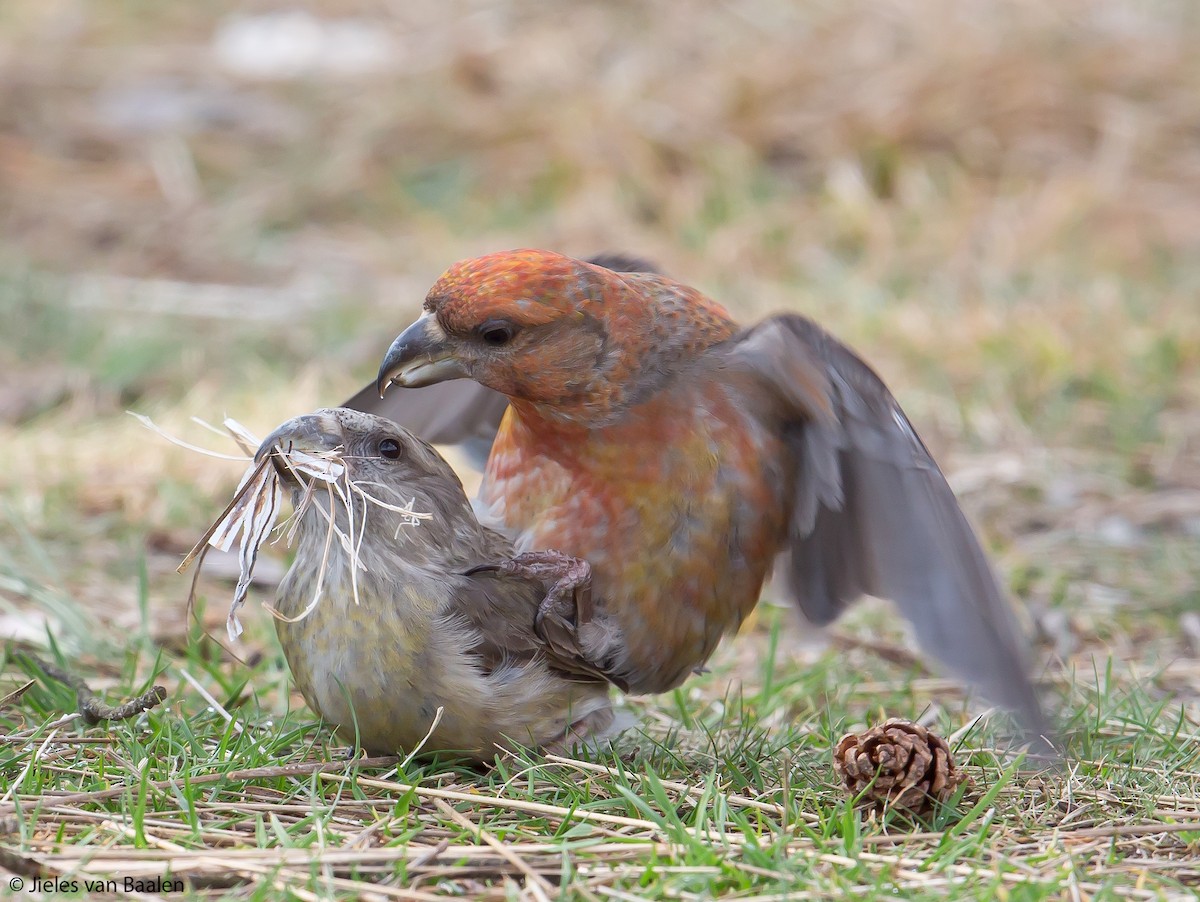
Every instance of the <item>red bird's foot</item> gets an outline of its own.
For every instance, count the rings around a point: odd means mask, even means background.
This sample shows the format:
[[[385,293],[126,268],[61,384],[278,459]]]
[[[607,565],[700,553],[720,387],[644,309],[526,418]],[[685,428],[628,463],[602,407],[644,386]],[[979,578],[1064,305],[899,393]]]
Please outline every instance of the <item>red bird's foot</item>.
[[[572,632],[592,619],[594,612],[591,587],[592,573],[590,564],[585,560],[573,557],[557,550],[547,550],[522,553],[488,568],[510,575],[553,583],[539,606],[535,619],[535,630],[545,638],[546,631],[544,621],[550,619]],[[478,571],[486,568],[474,568]]]
[[[590,564],[585,560],[554,550],[518,554],[510,563],[529,576],[549,581],[553,579],[554,583],[541,603],[535,618],[535,629],[540,635],[545,633],[544,621],[548,618],[558,621],[560,625],[577,628],[591,621],[594,611],[592,600],[592,572]]]

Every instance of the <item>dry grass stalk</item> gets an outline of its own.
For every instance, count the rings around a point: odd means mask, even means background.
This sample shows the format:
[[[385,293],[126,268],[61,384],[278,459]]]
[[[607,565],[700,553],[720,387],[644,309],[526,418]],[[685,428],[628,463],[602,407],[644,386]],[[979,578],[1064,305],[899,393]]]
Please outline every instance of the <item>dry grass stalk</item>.
[[[298,525],[311,507],[324,517],[328,526],[325,549],[313,597],[307,607],[293,618],[287,618],[269,605],[264,605],[273,616],[293,622],[309,615],[321,599],[335,535],[342,550],[349,557],[353,598],[358,604],[357,573],[365,569],[360,553],[370,504],[404,515],[403,526],[417,526],[433,514],[413,510],[414,499],[403,505],[390,504],[366,491],[366,483],[353,479],[349,460],[338,449],[328,452],[313,452],[278,445],[256,460],[260,439],[231,417],[222,423],[246,456],[241,458],[212,452],[169,435],[144,416],[133,414],[144,425],[181,447],[222,458],[251,461],[228,505],[181,562],[178,571],[183,573],[209,546],[228,552],[237,540],[240,570],[227,620],[229,640],[235,640],[244,632],[237,613],[246,600],[259,551],[276,529],[280,514],[282,490],[280,473],[272,461],[280,460],[302,489],[293,514],[278,526],[281,537],[290,546]],[[324,486],[328,500],[328,506],[313,505],[316,486]],[[346,529],[338,524],[337,503],[346,508]]]

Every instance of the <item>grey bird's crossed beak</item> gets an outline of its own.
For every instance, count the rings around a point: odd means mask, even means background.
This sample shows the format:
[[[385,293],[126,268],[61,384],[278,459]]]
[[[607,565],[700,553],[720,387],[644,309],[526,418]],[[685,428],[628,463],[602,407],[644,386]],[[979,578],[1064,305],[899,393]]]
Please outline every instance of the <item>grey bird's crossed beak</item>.
[[[340,425],[331,410],[320,410],[313,413],[294,418],[281,425],[261,443],[254,456],[256,464],[261,462],[265,456],[270,455],[271,463],[285,483],[295,486],[297,477],[293,468],[285,460],[285,456],[293,450],[319,454],[336,450],[342,446],[343,440]]]
[[[391,382],[406,387],[421,387],[453,379],[467,378],[468,374],[460,361],[448,346],[445,333],[432,313],[426,312],[395,339],[386,354],[379,370],[376,386],[381,398]]]
[[[319,453],[333,450],[340,446],[343,441],[339,424],[330,412],[323,410],[291,419],[279,427],[263,440],[255,454],[255,461],[259,463],[265,455],[272,453],[277,447],[287,450],[292,447],[305,451]]]

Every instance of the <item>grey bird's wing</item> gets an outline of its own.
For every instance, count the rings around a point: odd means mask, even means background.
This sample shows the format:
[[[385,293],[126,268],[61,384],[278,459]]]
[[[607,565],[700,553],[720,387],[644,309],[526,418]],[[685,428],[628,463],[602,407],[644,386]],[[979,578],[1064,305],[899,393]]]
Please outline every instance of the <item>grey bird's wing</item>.
[[[502,395],[471,380],[460,379],[413,389],[390,391],[381,399],[374,383],[365,387],[340,406],[388,418],[431,443],[461,445],[474,466],[483,468],[507,406],[507,399]],[[607,253],[588,258],[587,262],[619,272],[659,272],[653,264],[631,255]]]
[[[827,624],[864,593],[894,601],[913,626],[922,648],[956,675],[976,686],[988,699],[1015,712],[1026,729],[1046,736],[1047,723],[1026,667],[1026,647],[1012,609],[972,529],[938,466],[885,384],[859,357],[806,317],[780,314],[744,331],[716,349],[727,376],[741,382],[749,378],[751,397],[786,435],[796,487],[789,541],[779,563],[792,595],[810,620]]]
[[[588,660],[578,642],[578,638],[572,630],[553,628],[540,637],[533,626],[538,608],[550,585],[538,580],[496,572],[485,572],[458,576],[462,580],[454,594],[453,614],[471,626],[478,637],[478,644],[471,649],[490,670],[511,662],[526,660],[536,655],[543,657],[551,667],[572,680],[613,682],[621,688],[627,688]]]

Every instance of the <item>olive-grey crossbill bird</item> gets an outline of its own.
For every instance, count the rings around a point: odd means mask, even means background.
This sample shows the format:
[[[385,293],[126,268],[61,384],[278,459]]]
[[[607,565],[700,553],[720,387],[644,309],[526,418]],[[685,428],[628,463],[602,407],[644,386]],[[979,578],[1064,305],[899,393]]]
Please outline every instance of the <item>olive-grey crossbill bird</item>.
[[[937,464],[884,382],[855,353],[803,315],[781,314],[741,329],[724,308],[698,291],[658,273],[622,271],[540,250],[517,250],[464,261],[452,266],[429,291],[422,316],[393,342],[379,370],[378,388],[434,386],[441,429],[424,436],[434,441],[495,435],[476,507],[523,550],[554,547],[590,562],[597,617],[612,619],[620,644],[583,649],[590,659],[640,693],[674,688],[711,655],[721,636],[736,628],[753,607],[774,567],[811,623],[828,624],[864,593],[893,600],[912,624],[923,648],[950,670],[1017,714],[1027,728],[1040,733],[1047,726],[1026,666],[1026,644],[986,556]],[[392,391],[380,402],[358,395],[353,403],[402,421],[429,419],[420,392]]]
[[[570,583],[559,586],[560,566],[547,579],[512,571],[513,545],[500,534],[480,525],[454,471],[428,444],[386,419],[345,409],[325,409],[287,421],[264,440],[256,459],[268,454],[300,510],[296,556],[277,593],[276,630],[297,686],[310,707],[347,737],[378,754],[415,749],[442,713],[423,750],[458,752],[479,760],[490,759],[498,747],[565,747],[576,740],[599,741],[617,731],[608,684],[573,648],[576,623],[538,620],[539,605],[556,587],[570,596],[563,610],[587,601]],[[344,468],[333,486],[308,478],[288,462],[296,451],[335,460]]]

